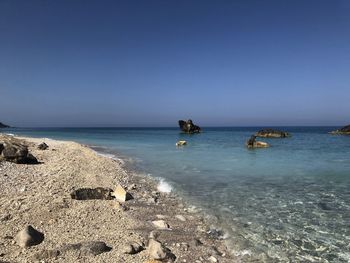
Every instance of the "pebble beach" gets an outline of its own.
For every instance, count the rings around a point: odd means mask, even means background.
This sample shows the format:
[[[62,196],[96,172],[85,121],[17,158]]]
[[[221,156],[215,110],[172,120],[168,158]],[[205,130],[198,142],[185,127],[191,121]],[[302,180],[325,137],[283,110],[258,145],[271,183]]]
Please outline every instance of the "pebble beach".
[[[17,137],[18,141],[28,147],[29,152],[37,158],[39,164],[19,164],[2,160],[0,166],[0,262],[128,262],[132,263],[143,262],[236,262],[228,252],[224,240],[214,234],[204,216],[199,213],[173,193],[163,193],[157,189],[157,181],[145,176],[141,176],[125,170],[121,161],[103,156],[86,146],[74,142],[45,139]],[[43,240],[34,245],[23,243],[23,237],[28,231],[28,225],[43,235]],[[87,198],[73,198],[73,194],[88,189],[93,193],[99,189],[106,192],[109,198],[87,195]],[[119,201],[112,196],[118,186],[130,196],[127,201]],[[44,142],[49,146],[44,150],[38,149],[38,145]],[[0,135],[0,142],[5,140],[10,136]]]

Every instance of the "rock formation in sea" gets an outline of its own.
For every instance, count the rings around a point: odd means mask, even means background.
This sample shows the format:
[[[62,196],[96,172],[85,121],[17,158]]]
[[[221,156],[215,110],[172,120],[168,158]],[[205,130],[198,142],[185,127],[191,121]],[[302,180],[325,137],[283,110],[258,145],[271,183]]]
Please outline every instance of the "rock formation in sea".
[[[9,128],[11,127],[7,125],[2,123],[1,121],[0,124],[0,128]]]
[[[190,119],[186,121],[182,120],[179,120],[178,122],[181,130],[184,132],[189,134],[198,133],[202,130],[201,129],[199,126],[195,125],[191,119]]]
[[[254,135],[258,137],[269,138],[284,138],[292,136],[287,132],[278,130],[270,129],[263,129],[259,131]]]
[[[348,135],[350,135],[350,125],[346,125],[348,126],[345,126],[340,129],[330,132],[332,134]]]
[[[246,141],[246,147],[249,148],[266,148],[271,146],[268,143],[260,141],[256,141],[256,136],[254,135],[252,135],[249,140]]]

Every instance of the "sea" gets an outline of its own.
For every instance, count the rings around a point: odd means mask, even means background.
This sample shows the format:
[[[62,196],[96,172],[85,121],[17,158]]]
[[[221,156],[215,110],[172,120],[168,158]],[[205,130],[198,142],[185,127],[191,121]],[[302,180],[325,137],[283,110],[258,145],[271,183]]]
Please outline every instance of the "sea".
[[[350,262],[350,136],[331,135],[327,133],[340,127],[272,127],[292,133],[290,138],[276,139],[258,139],[270,144],[271,148],[257,149],[247,149],[244,142],[261,127],[204,127],[202,133],[191,135],[181,133],[178,128],[21,128],[3,129],[2,132],[18,135],[76,141],[90,146],[101,153],[123,159],[128,169],[154,177],[165,191],[172,191],[183,198],[203,213],[215,228],[220,238],[225,239],[233,255],[243,262]],[[175,143],[180,140],[186,140],[188,145],[176,148]]]

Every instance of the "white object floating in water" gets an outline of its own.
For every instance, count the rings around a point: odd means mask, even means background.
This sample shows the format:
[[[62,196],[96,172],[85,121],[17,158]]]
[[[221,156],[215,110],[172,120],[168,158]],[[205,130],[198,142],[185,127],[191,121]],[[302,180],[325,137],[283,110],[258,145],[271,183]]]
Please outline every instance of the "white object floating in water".
[[[181,140],[176,143],[177,148],[178,146],[182,146],[187,145],[187,142],[183,140]]]
[[[172,190],[172,189],[171,185],[162,179],[161,179],[157,187],[157,190],[160,192],[166,193],[170,193]]]

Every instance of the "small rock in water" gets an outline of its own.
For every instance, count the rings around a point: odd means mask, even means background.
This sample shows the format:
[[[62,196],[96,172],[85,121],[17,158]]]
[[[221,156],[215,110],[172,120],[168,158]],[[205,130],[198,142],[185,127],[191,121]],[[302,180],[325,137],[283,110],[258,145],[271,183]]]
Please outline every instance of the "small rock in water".
[[[123,187],[119,185],[118,185],[115,190],[112,194],[118,201],[123,202],[127,201],[128,200],[132,199],[132,198],[131,194],[127,193]]]
[[[41,243],[44,239],[44,234],[40,232],[35,229],[30,225],[28,225],[16,235],[16,239],[15,237],[17,244],[21,247],[27,247],[37,245]]]
[[[156,221],[152,221],[152,224],[159,229],[168,229],[171,227],[163,220],[154,220]]]

